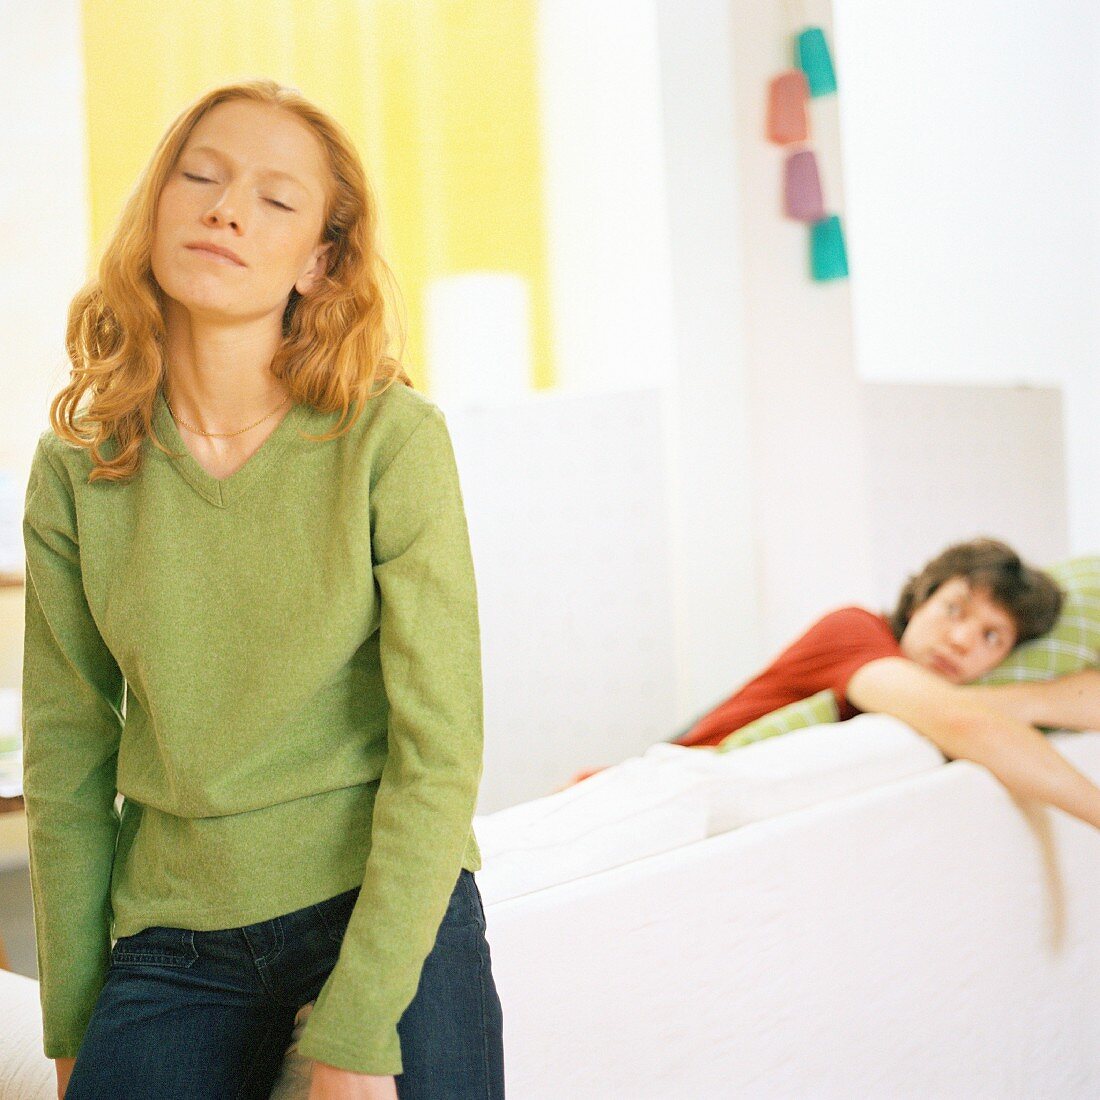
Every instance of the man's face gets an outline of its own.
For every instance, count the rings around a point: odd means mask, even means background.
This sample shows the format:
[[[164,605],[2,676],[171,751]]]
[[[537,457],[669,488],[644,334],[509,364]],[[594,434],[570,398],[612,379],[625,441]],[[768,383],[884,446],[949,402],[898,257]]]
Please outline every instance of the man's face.
[[[954,577],[942,584],[912,615],[900,641],[903,655],[957,684],[969,683],[981,677],[998,665],[1016,644],[1017,631],[1013,620],[1004,608],[993,600],[987,589],[973,587],[965,577]]]

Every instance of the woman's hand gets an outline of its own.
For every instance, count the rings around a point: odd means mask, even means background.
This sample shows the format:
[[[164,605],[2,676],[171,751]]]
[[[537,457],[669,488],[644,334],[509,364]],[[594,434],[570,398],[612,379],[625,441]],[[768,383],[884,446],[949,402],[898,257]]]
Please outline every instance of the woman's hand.
[[[54,1059],[57,1076],[57,1092],[58,1100],[63,1100],[76,1059],[75,1057],[68,1057]]]
[[[311,1085],[307,1100],[397,1100],[398,1095],[394,1076],[382,1076],[362,1074],[314,1061],[312,1066]]]

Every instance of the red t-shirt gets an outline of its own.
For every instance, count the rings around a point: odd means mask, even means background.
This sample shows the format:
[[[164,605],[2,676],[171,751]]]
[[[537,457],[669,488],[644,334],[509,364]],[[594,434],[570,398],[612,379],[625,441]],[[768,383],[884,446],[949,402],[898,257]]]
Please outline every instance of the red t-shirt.
[[[858,669],[876,659],[901,655],[901,650],[885,617],[855,606],[833,611],[819,620],[774,660],[765,670],[696,722],[692,728],[671,743],[694,747],[716,746],[727,736],[779,708],[804,699],[828,688],[835,693],[842,721],[860,713],[846,698],[847,684]]]
[[[846,694],[849,681],[858,669],[876,659],[901,655],[900,647],[885,617],[852,605],[832,612],[819,620],[775,659],[765,670],[704,716],[685,734],[670,743],[693,747],[715,746],[732,733],[779,708],[804,699],[830,687],[836,696],[841,721],[860,713],[848,700]],[[577,773],[567,786],[575,784],[605,769],[601,767]]]

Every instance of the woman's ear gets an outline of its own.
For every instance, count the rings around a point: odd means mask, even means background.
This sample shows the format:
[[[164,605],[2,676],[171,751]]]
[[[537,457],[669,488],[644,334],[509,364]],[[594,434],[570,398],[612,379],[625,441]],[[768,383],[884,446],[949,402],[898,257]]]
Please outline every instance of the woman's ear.
[[[326,273],[329,255],[333,242],[329,241],[314,250],[312,262],[295,283],[295,288],[300,295],[306,295],[315,283]]]

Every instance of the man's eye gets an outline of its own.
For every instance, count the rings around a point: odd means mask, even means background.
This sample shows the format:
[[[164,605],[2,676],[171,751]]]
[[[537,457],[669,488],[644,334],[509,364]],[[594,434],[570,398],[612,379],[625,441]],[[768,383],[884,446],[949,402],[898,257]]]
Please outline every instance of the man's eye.
[[[995,645],[1000,644],[1001,636],[999,632],[995,630],[986,631],[986,641],[991,645]]]

